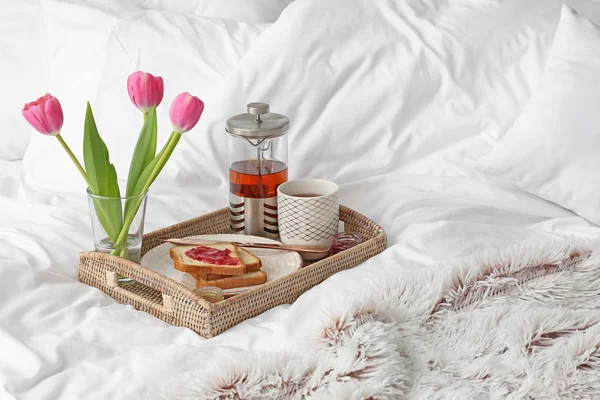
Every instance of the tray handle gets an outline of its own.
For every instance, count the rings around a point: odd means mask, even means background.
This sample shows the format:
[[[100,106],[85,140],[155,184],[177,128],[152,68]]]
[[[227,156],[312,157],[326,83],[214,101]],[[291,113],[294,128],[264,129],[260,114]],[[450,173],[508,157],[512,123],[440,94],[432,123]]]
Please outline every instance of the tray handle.
[[[162,299],[162,303],[158,301],[152,296],[146,296],[137,293],[142,285],[138,282],[133,284],[139,286],[128,286],[122,287],[119,285],[117,272],[111,271],[106,271],[106,286],[112,289],[114,294],[125,298],[129,300],[128,303],[132,305],[137,309],[138,309],[142,306],[148,307],[159,313],[168,314],[172,314],[174,310],[173,305],[173,297],[163,292],[161,293]],[[131,291],[135,287],[137,291]]]
[[[131,261],[112,255],[92,251],[80,253],[80,265],[79,270],[80,280],[86,284],[100,288],[107,288],[115,294],[131,300],[130,304],[135,305],[139,303],[161,312],[172,313],[173,309],[174,298],[186,298],[193,302],[206,302],[201,297],[182,285],[152,270]],[[117,273],[132,279],[137,283],[124,287],[119,287]],[[159,300],[162,295],[162,302]],[[160,293],[160,297],[156,292]]]

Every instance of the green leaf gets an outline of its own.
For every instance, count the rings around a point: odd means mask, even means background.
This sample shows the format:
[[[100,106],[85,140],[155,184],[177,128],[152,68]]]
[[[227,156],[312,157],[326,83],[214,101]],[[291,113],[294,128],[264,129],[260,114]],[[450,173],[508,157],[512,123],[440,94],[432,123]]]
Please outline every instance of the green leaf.
[[[115,166],[111,163],[108,167],[107,192],[107,197],[121,198],[118,182],[117,175]]]
[[[108,171],[108,178],[107,182],[108,196],[109,197],[115,198],[115,200],[109,201],[108,207],[108,214],[113,220],[113,224],[116,232],[119,233],[123,225],[123,213],[121,197],[116,170],[113,164],[110,164]]]
[[[142,172],[155,157],[157,142],[157,128],[156,107],[152,107],[148,113],[138,139],[133,155],[129,171],[126,194],[128,197],[141,194],[134,191],[134,190]]]
[[[118,237],[121,228],[118,225],[120,219],[122,222],[120,200],[109,200],[101,198],[94,198],[94,205],[98,219],[104,229],[111,240],[115,243]]]
[[[144,184],[148,179],[149,174],[153,169],[157,162],[160,156],[164,152],[164,148],[146,167],[142,173],[136,185],[133,190],[133,193],[140,194],[143,192]],[[141,200],[131,199],[126,201],[125,208],[125,221],[129,221],[129,219],[133,219],[141,203]]]
[[[84,163],[92,193],[101,196],[115,198],[115,200],[103,199],[95,199],[94,203],[99,220],[105,230],[113,242],[117,239],[123,223],[123,217],[116,171],[114,165],[110,163],[108,149],[98,132],[90,104],[88,101],[86,112],[84,130],[83,152],[84,156]]]
[[[134,188],[133,193],[140,194],[146,190],[147,190],[157,177],[168,160],[181,137],[181,134],[173,132],[165,145],[161,150],[150,162],[143,170]],[[133,201],[127,201],[125,208],[125,216],[124,218],[126,227],[130,223],[131,223],[141,204],[141,200],[140,199]]]
[[[164,147],[159,153],[146,167],[142,172],[135,187],[134,186],[133,192],[137,194],[141,194],[144,190],[145,183],[148,181],[149,177],[163,154],[165,150]],[[132,200],[126,200],[125,211],[125,221],[132,220],[135,215],[136,214],[141,203],[141,200]]]
[[[99,135],[90,104],[88,101],[86,112],[84,130],[83,150],[85,167],[88,177],[92,193],[102,196],[108,196],[108,189],[109,159],[108,150],[104,142]]]

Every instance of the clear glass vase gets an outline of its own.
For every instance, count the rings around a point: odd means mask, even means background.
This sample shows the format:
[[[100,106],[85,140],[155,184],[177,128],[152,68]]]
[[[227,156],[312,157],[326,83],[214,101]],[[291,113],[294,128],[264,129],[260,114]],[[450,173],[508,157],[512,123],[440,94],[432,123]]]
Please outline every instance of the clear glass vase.
[[[147,192],[134,196],[117,198],[94,195],[88,187],[87,192],[95,247],[95,251],[115,255],[139,263],[141,256],[141,249],[144,226]],[[119,275],[119,284],[123,286],[134,282],[129,278]]]

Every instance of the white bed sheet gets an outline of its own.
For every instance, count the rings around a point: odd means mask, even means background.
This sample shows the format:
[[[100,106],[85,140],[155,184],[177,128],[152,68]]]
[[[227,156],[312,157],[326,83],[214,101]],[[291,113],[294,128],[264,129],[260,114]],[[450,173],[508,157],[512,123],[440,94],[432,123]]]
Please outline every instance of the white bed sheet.
[[[0,330],[0,399],[115,399],[156,394],[157,387],[184,372],[210,366],[211,362],[227,357],[243,357],[242,351],[290,349],[301,351],[305,332],[298,328],[314,307],[325,307],[330,301],[339,301],[361,287],[368,274],[378,275],[404,268],[435,268],[436,263],[487,248],[534,240],[542,240],[567,234],[588,237],[598,236],[600,230],[570,212],[512,188],[502,188],[491,182],[478,182],[466,177],[434,177],[390,174],[342,186],[341,197],[346,204],[383,223],[388,234],[390,249],[361,266],[338,274],[306,293],[291,306],[283,304],[208,341],[187,329],[173,327],[147,314],[119,304],[98,290],[78,283],[76,273],[78,251],[92,247],[87,208],[84,199],[69,198],[58,201],[44,193],[25,191],[30,203],[15,200],[10,194],[0,198]],[[153,192],[149,206],[148,230],[195,216],[183,210],[172,209],[161,203],[166,199]],[[3,174],[2,183],[19,181],[13,174]],[[381,199],[393,192],[398,198],[386,204]],[[210,211],[223,204],[202,204],[203,211]],[[373,204],[379,205],[384,211],[374,210]]]
[[[437,263],[485,249],[516,243],[574,235],[584,237],[598,237],[600,229],[567,210],[529,194],[508,183],[478,174],[471,166],[474,157],[489,151],[489,140],[506,129],[519,110],[519,105],[504,109],[494,99],[472,93],[472,105],[464,99],[456,102],[476,109],[476,113],[440,108],[439,120],[430,122],[432,130],[438,129],[432,140],[424,124],[411,135],[409,125],[424,122],[419,115],[437,104],[414,89],[404,99],[414,112],[404,121],[398,121],[397,131],[407,133],[403,143],[389,142],[402,151],[403,158],[394,157],[375,171],[355,171],[356,156],[340,154],[334,162],[326,162],[304,142],[323,140],[308,128],[308,122],[325,124],[313,103],[299,109],[310,115],[297,118],[291,149],[291,176],[329,176],[341,182],[341,202],[380,222],[388,233],[389,249],[355,269],[339,273],[301,296],[293,305],[282,305],[243,323],[208,341],[189,330],[168,325],[150,315],[119,304],[100,291],[77,282],[78,252],[93,247],[85,196],[27,185],[23,181],[23,166],[18,162],[0,162],[0,399],[124,399],[154,397],[162,386],[186,371],[209,367],[213,361],[226,357],[243,357],[245,351],[301,350],[305,333],[299,328],[311,310],[352,295],[370,274],[378,275],[407,268],[436,268]],[[475,15],[492,16],[498,27],[523,18],[534,21],[538,12],[548,22],[526,28],[526,36],[514,40],[506,27],[504,47],[508,65],[512,73],[496,81],[499,71],[488,71],[489,76],[469,75],[468,67],[458,75],[441,75],[440,87],[453,87],[455,77],[462,77],[461,85],[474,79],[482,89],[489,80],[502,105],[510,103],[507,99],[525,101],[540,75],[544,56],[552,36],[551,26],[557,21],[561,4],[548,2],[538,11],[519,1],[492,2],[463,1],[458,2],[419,2],[398,12],[411,14],[401,25],[431,21],[450,26]],[[176,157],[153,187],[149,199],[146,227],[148,231],[222,207],[227,201],[226,171],[219,167],[210,172],[205,184],[192,188],[181,185],[194,177]],[[225,116],[240,105],[240,99],[225,100],[242,92],[244,98],[258,92],[240,86],[260,63],[260,53],[269,50],[269,40],[289,36],[296,18],[308,18],[318,11],[313,2],[298,0],[275,23],[229,77],[222,106],[214,115],[207,115],[205,125],[221,131]],[[498,53],[475,40],[484,23],[475,23],[450,29],[470,37],[473,52],[480,51],[482,60],[498,66]],[[325,117],[342,119],[340,113],[332,113],[329,104],[321,104]],[[376,147],[385,148],[387,137],[373,137]],[[266,92],[274,96],[278,82],[270,82]],[[407,41],[408,47],[420,44],[418,36]],[[336,8],[343,2],[327,1],[326,7]],[[456,120],[455,127],[436,124]],[[394,2],[381,2],[384,7],[395,7]],[[390,118],[384,111],[372,117]],[[591,4],[589,13],[600,8]],[[358,132],[369,132],[366,124]],[[531,40],[537,48],[525,46]]]

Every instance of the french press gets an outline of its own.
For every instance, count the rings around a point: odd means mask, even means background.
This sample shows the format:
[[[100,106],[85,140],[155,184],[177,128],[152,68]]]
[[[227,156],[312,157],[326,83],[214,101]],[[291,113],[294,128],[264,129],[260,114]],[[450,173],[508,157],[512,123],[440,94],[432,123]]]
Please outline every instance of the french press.
[[[233,232],[272,238],[278,238],[277,187],[288,179],[287,159],[287,137],[290,121],[286,116],[270,112],[270,106],[265,103],[249,103],[247,107],[247,113],[236,115],[227,120],[226,130],[229,134],[230,184],[230,227]]]

